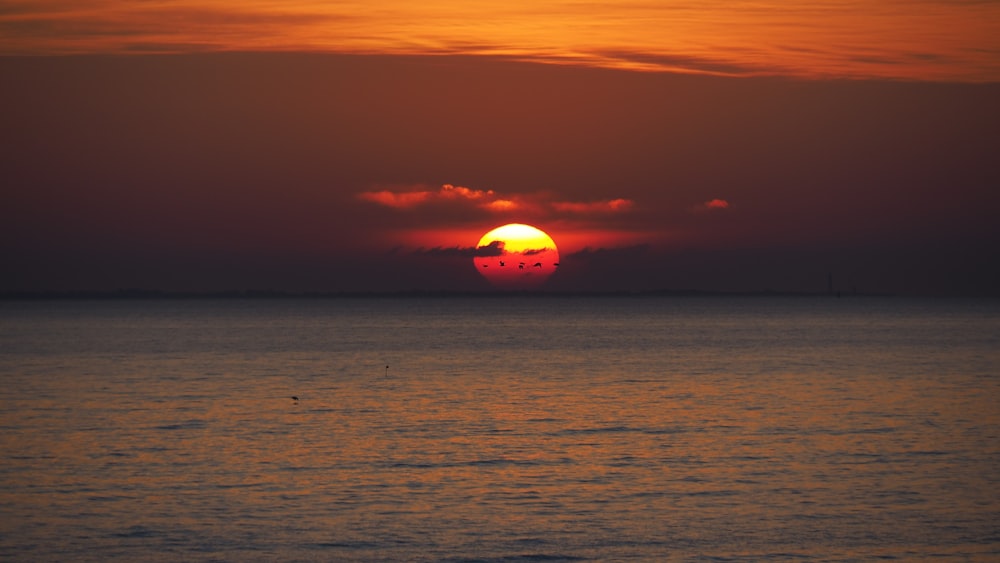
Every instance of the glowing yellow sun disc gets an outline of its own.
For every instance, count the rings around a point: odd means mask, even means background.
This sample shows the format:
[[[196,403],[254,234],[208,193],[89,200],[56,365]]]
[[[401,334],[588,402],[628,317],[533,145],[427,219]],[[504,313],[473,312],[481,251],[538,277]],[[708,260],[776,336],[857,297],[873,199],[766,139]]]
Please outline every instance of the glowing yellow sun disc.
[[[557,246],[550,236],[536,227],[524,224],[512,223],[495,228],[482,236],[478,244],[474,263],[478,271],[496,287],[504,289],[528,289],[537,288],[555,272],[559,264],[559,256]]]

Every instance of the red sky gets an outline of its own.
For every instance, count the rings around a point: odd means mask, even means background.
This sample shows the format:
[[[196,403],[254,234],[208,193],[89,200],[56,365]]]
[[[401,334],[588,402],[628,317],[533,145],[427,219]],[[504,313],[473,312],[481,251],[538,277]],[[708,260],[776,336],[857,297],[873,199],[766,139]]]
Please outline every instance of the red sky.
[[[348,38],[335,42],[318,22],[341,21],[305,2],[297,17],[245,12],[209,28],[220,12],[183,2],[150,2],[148,6],[177,15],[176,26],[159,25],[133,4],[46,2],[9,7],[0,14],[0,108],[0,261],[0,290],[152,288],[186,290],[256,289],[319,290],[487,289],[467,253],[483,233],[505,222],[528,222],[548,232],[559,246],[562,264],[549,290],[625,289],[824,290],[831,271],[838,289],[933,294],[998,294],[1000,286],[1000,158],[1000,47],[975,35],[997,27],[987,4],[967,4],[967,15],[950,3],[928,3],[928,12],[900,20],[832,18],[806,51],[804,34],[778,41],[776,14],[747,14],[748,7],[655,20],[687,31],[664,41],[626,17],[587,36],[600,17],[576,14],[566,34],[542,41],[558,17],[518,8],[469,28],[429,18],[434,25],[409,26],[404,7],[394,18],[352,24]],[[934,15],[971,21],[966,34],[926,31]],[[846,41],[852,22],[861,28],[883,25],[884,38]],[[743,21],[738,31],[720,45],[708,31]],[[785,29],[811,21],[804,14]]]

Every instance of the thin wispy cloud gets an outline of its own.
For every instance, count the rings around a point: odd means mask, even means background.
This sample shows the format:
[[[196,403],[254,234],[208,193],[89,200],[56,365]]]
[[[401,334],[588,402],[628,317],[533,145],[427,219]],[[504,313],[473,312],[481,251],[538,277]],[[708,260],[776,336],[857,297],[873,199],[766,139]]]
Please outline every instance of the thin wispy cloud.
[[[334,53],[432,55],[448,54],[492,56],[550,63],[733,76],[776,75],[979,82],[1000,81],[1000,54],[995,39],[1000,36],[1000,2],[978,1],[849,0],[821,3],[798,0],[773,0],[755,3],[681,2],[595,4],[561,0],[540,4],[529,0],[406,2],[399,0],[346,0],[338,2],[263,0],[246,4],[217,0],[150,0],[141,2],[40,0],[32,2],[7,2],[0,10],[0,54],[52,54],[221,51],[302,51]]]
[[[700,213],[718,211],[729,209],[730,203],[724,199],[715,198],[690,207],[689,210],[694,213]]]
[[[442,201],[461,201],[478,202],[477,205],[487,208],[504,207],[496,203],[506,201],[496,199],[493,190],[477,190],[449,184],[444,184],[438,190],[406,188],[398,190],[383,189],[358,193],[357,197],[362,200],[397,209],[405,209]]]
[[[543,192],[516,194],[500,194],[492,190],[484,190],[446,184],[435,190],[419,187],[374,190],[362,192],[357,195],[358,199],[379,205],[400,210],[451,203],[456,203],[465,205],[492,213],[526,212],[535,214],[572,216],[579,215],[597,215],[626,213],[635,207],[635,201],[625,198],[616,198],[605,200],[579,202],[575,201],[553,200],[552,194]]]
[[[569,213],[589,214],[596,213],[615,213],[627,211],[635,205],[633,200],[622,198],[617,198],[613,200],[585,202],[571,202],[567,201],[553,202],[552,207],[557,211]]]
[[[422,191],[418,192],[395,192],[387,190],[377,190],[379,191],[363,192],[357,195],[359,199],[392,208],[403,209],[415,207],[427,201],[431,197],[431,192]]]
[[[648,243],[639,244],[620,247],[596,247],[598,248],[587,247],[567,255],[567,258],[592,260],[595,259],[639,259],[645,257],[652,247]]]

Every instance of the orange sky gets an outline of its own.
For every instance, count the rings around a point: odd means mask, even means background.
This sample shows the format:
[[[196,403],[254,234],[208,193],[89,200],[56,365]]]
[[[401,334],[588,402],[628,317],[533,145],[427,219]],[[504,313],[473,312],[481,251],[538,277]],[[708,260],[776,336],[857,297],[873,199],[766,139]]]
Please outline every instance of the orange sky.
[[[489,1],[440,0],[416,2],[395,0],[295,1],[146,0],[140,3],[109,0],[14,0],[0,8],[0,54],[128,53],[226,51],[307,51],[379,54],[466,54],[507,56],[518,59],[644,70],[660,70],[731,75],[786,75],[812,77],[886,78],[970,82],[1000,81],[1000,3],[944,0],[716,1],[697,0],[617,3],[583,3],[576,1],[497,0]]]

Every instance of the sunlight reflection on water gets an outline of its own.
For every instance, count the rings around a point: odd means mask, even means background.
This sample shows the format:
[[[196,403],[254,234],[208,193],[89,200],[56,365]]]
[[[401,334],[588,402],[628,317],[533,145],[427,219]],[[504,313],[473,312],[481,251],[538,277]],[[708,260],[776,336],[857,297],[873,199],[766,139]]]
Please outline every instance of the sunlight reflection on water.
[[[880,557],[990,560],[1000,555],[1000,406],[999,308],[992,302],[931,303],[887,300],[705,299],[458,299],[394,300],[2,303],[0,473],[0,557],[27,560],[449,560],[464,561],[736,558],[852,560]]]

